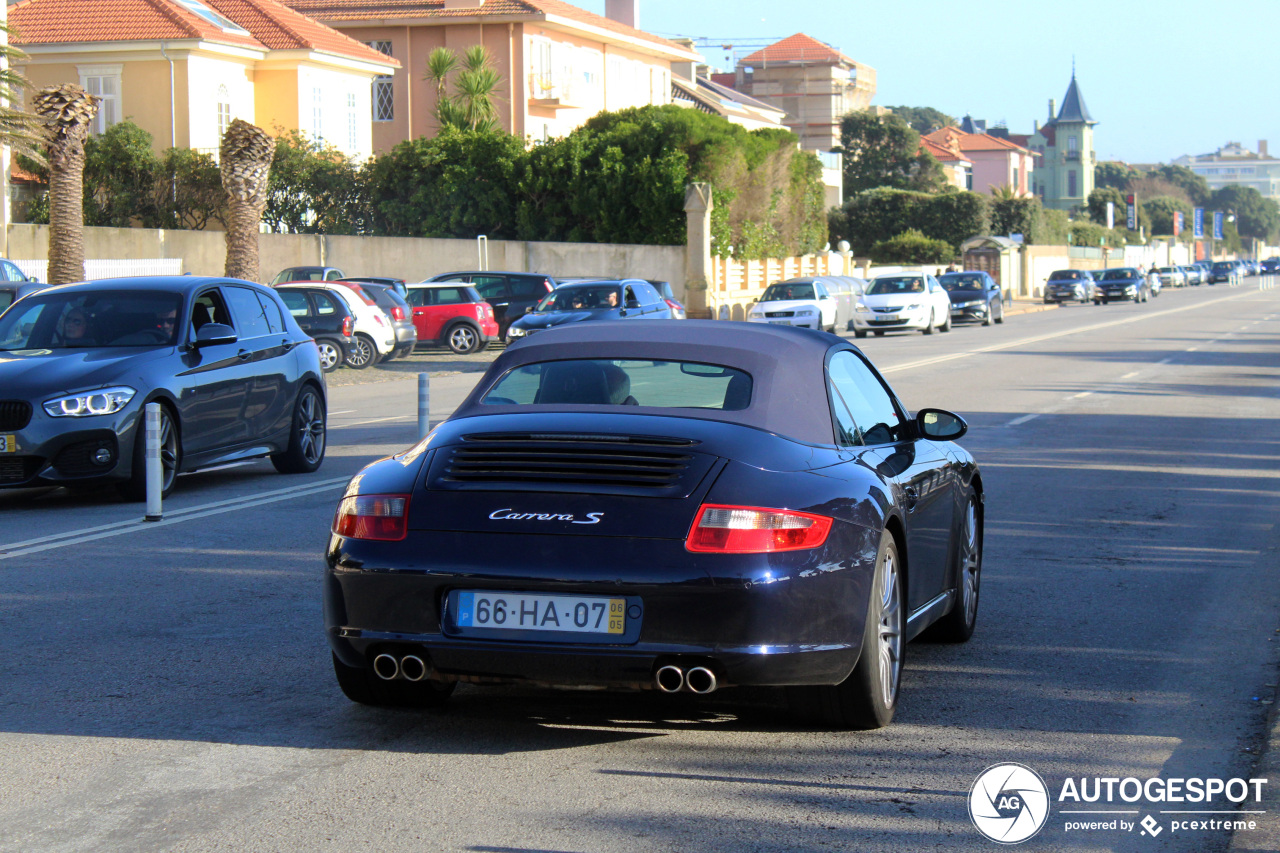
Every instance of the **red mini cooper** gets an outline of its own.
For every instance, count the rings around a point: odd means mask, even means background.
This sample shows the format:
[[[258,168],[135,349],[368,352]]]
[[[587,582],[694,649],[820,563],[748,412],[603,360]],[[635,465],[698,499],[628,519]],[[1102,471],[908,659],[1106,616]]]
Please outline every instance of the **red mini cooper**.
[[[483,349],[492,341],[499,338],[499,327],[492,307],[482,299],[476,288],[464,282],[409,284],[406,299],[412,307],[413,322],[417,330],[419,344],[433,344],[446,345],[455,353],[464,354]]]

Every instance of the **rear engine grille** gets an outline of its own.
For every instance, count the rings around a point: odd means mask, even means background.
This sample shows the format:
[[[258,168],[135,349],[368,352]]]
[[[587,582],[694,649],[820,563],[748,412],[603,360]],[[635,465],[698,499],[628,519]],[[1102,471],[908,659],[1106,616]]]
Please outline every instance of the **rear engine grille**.
[[[43,459],[39,457],[25,456],[18,457],[0,458],[0,485],[10,485],[23,483],[31,479],[41,467]]]
[[[28,424],[32,415],[32,405],[25,401],[0,401],[0,430],[20,430],[25,428]]]
[[[711,465],[711,458],[690,451],[694,441],[661,437],[615,435],[518,433],[465,435],[463,444],[445,451],[433,466],[431,488],[531,491],[560,491],[665,496],[686,495]]]

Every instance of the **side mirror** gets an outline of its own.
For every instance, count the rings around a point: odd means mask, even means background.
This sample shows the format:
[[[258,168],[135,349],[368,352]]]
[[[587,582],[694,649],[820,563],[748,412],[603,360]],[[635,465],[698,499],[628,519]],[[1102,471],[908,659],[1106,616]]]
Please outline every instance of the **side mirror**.
[[[523,313],[527,314],[532,313],[535,307],[531,305],[526,307]]]
[[[823,294],[819,296],[819,300],[827,300],[830,298],[828,294]]]
[[[967,431],[967,423],[957,415],[945,410],[928,408],[919,410],[916,416],[916,421],[919,434],[926,438],[942,441],[954,441],[963,436]]]
[[[197,348],[208,346],[234,343],[238,340],[235,330],[228,325],[210,322],[202,326],[197,332],[195,342]]]

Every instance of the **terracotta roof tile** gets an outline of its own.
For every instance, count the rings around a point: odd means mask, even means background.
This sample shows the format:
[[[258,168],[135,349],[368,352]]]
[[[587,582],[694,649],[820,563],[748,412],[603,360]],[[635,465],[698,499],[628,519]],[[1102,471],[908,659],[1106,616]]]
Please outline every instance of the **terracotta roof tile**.
[[[169,0],[26,0],[8,8],[9,25],[17,31],[12,41],[19,45],[172,39],[202,39],[215,42],[250,47],[262,47],[255,38],[240,33],[228,32],[184,7]]]
[[[210,6],[251,32],[255,38],[267,47],[274,50],[312,50],[360,60],[399,65],[397,61],[343,34],[297,12],[276,0],[203,0]]]
[[[829,45],[803,33],[798,33],[753,53],[741,60],[739,64],[752,65],[765,64],[771,62],[808,62],[837,64],[841,62],[854,63],[851,59]]]
[[[273,0],[200,0],[210,9],[249,33],[229,32],[173,0],[26,0],[9,8],[9,23],[16,29],[15,44],[48,44],[197,39],[224,44],[270,50],[307,49],[360,60],[396,64],[392,59]]]
[[[1006,140],[986,134],[968,134],[954,127],[944,127],[932,133],[923,138],[940,145],[949,146],[954,142],[958,147],[960,151],[1015,151],[1027,153],[1027,149]]]
[[[921,148],[929,153],[942,162],[969,162],[963,155],[945,145],[939,144],[923,136],[920,141]]]
[[[548,16],[560,17],[676,50],[687,51],[682,45],[582,9],[562,0],[485,0],[479,8],[444,9],[445,0],[288,0],[288,4],[300,12],[322,20],[334,22],[376,20],[382,18],[441,18],[513,17],[528,16],[536,19]]]

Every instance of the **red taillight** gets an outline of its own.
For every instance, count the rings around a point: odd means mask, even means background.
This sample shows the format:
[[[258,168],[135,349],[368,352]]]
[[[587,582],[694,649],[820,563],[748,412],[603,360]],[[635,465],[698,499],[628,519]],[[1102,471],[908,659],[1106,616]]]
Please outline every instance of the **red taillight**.
[[[693,552],[734,553],[762,553],[809,549],[823,545],[830,530],[832,518],[798,511],[753,507],[703,504],[686,541],[686,550]]]
[[[493,316],[492,306],[486,302],[476,303],[477,317],[478,319],[482,319]]]
[[[673,311],[678,312],[683,310],[681,306],[674,301],[669,299],[664,300]]]
[[[345,336],[352,336],[354,329],[354,319],[351,315],[344,318],[342,326],[342,334]]]
[[[332,530],[337,535],[355,539],[387,541],[401,541],[407,536],[407,515],[409,495],[362,495],[345,497],[341,502],[335,515]]]
[[[403,309],[398,305],[393,307],[392,314],[393,319],[397,321],[403,321],[407,318]]]

